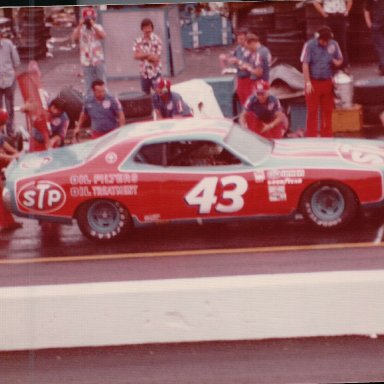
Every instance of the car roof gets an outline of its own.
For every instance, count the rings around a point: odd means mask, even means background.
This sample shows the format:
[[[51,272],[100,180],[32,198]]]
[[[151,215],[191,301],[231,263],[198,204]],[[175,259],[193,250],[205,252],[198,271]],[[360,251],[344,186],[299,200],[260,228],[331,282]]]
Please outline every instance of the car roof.
[[[223,139],[229,132],[234,123],[229,119],[209,119],[187,118],[181,118],[179,119],[167,119],[156,121],[152,121],[129,124],[120,128],[120,131],[116,139],[120,143],[124,141],[143,141],[141,140],[149,141],[153,138],[155,140],[166,137],[185,138],[200,136],[201,138],[209,136],[215,136],[218,138]]]

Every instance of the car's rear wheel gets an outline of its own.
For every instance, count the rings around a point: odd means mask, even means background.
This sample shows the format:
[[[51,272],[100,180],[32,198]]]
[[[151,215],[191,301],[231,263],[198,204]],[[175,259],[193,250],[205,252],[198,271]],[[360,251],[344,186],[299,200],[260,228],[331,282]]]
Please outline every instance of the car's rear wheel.
[[[132,223],[130,215],[127,209],[117,201],[102,199],[98,199],[86,203],[80,207],[76,215],[78,224],[80,229],[85,236],[93,240],[104,242],[106,242],[122,238],[128,231],[132,227]]]
[[[315,226],[326,229],[333,228],[340,228],[349,224],[357,215],[359,204],[357,199],[353,192],[346,186],[340,183],[328,182],[319,182],[309,187],[304,193],[301,200],[301,211],[306,219]]]

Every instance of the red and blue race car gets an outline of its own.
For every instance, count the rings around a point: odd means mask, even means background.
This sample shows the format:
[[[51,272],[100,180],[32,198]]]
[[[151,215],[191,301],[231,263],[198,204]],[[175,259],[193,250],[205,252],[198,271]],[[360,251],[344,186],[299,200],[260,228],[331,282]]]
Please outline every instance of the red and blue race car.
[[[118,129],[99,139],[43,152],[25,154],[18,160],[13,161],[6,171],[6,185],[3,192],[4,202],[15,215],[70,224],[75,218],[84,235],[94,240],[109,241],[123,237],[135,226],[163,222],[178,222],[283,216],[291,217],[300,212],[315,227],[330,229],[345,226],[354,219],[362,208],[378,207],[384,204],[383,176],[384,168],[384,145],[381,141],[361,139],[285,139],[269,141],[226,119],[205,119],[188,118],[136,123]]]

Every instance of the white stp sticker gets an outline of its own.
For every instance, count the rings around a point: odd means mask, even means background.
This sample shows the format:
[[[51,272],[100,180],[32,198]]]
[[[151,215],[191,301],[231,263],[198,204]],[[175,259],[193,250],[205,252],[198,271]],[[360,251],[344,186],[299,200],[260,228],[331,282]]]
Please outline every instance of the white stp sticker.
[[[199,214],[207,214],[211,213],[213,206],[217,212],[228,213],[236,212],[242,209],[244,205],[244,201],[243,196],[248,189],[248,184],[245,178],[235,175],[233,176],[227,176],[219,179],[218,177],[207,177],[201,180],[196,186],[191,189],[185,197],[186,202],[191,206],[195,205],[199,206]],[[218,203],[219,197],[216,192],[219,181],[222,187],[222,199],[229,200],[229,204]]]
[[[65,192],[61,186],[51,181],[39,181],[35,182],[31,182],[23,186],[18,193],[18,205],[31,212],[36,212],[47,213],[59,210],[64,204],[66,200]]]

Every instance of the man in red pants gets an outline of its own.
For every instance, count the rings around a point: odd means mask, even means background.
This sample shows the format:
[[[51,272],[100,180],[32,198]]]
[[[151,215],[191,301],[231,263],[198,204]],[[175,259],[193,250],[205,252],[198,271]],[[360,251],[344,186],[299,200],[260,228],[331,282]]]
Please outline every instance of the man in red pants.
[[[257,80],[254,85],[254,92],[247,100],[244,107],[244,110],[240,116],[240,124],[264,137],[272,139],[280,139],[284,136],[288,128],[288,120],[282,109],[280,102],[275,96],[269,94],[269,83],[264,80]]]
[[[6,136],[2,133],[4,129],[9,117],[7,111],[1,109],[0,112],[0,171],[8,165],[10,161],[19,156],[18,152],[6,141],[5,137]],[[12,215],[5,207],[2,198],[3,182],[0,178],[0,231],[9,231],[17,229],[23,226],[22,224],[15,221]]]
[[[333,137],[332,124],[332,114],[334,107],[334,98],[332,77],[335,69],[343,63],[343,57],[338,43],[332,39],[333,35],[332,32],[328,26],[323,26],[318,31],[314,37],[305,43],[301,55],[301,59],[305,84],[305,93],[307,108],[307,118],[306,137],[318,137],[318,114],[320,109],[321,124],[320,127],[320,136],[325,137]]]

